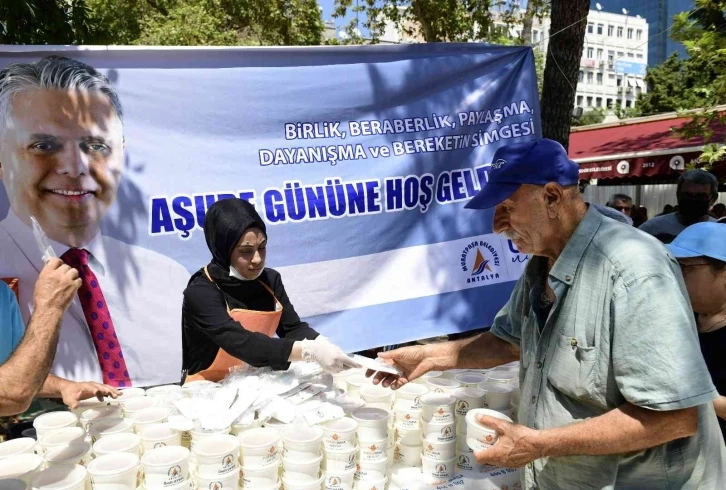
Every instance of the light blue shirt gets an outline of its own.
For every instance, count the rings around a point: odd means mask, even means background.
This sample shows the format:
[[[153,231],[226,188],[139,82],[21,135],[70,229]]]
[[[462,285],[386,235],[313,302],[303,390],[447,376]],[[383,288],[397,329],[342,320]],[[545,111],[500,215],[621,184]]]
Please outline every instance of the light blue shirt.
[[[639,452],[605,456],[572,456],[538,459],[522,470],[523,489],[659,489],[726,489],[726,451],[711,402],[717,395],[700,351],[694,318],[678,264],[662,244],[652,237],[633,228],[604,217],[591,206],[546,277],[546,258],[533,257],[516,286],[509,301],[496,317],[491,330],[494,335],[520,346],[521,356],[519,422],[535,429],[560,427],[602,415],[626,403],[658,411],[698,407],[699,427],[697,434]],[[557,296],[543,326],[537,320],[544,277]]]
[[[0,281],[0,365],[5,363],[22,339],[25,329],[17,301],[15,295],[5,282]]]

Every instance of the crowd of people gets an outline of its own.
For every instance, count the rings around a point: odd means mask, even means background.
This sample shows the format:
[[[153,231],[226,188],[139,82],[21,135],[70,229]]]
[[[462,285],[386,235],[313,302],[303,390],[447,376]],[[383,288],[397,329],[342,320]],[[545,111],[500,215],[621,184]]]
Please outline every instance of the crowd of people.
[[[676,207],[652,218],[627,195],[615,194],[605,206],[584,201],[579,183],[579,167],[558,142],[542,139],[500,146],[492,158],[496,161],[479,193],[465,206],[472,220],[482,219],[477,210],[493,209],[493,228],[531,258],[511,295],[486,332],[449,342],[405,347],[378,354],[400,368],[402,375],[369,372],[376,382],[395,389],[431,371],[458,368],[490,368],[519,359],[521,394],[517,424],[483,416],[478,421],[498,431],[498,441],[489,449],[474,453],[479,463],[522,468],[523,488],[560,489],[565,488],[726,489],[726,357],[719,352],[726,341],[726,230],[716,177],[702,170],[685,171],[677,180]],[[24,412],[35,397],[56,397],[72,408],[88,397],[119,396],[118,388],[151,385],[176,366],[147,365],[151,351],[180,344],[184,380],[219,380],[241,363],[281,370],[298,360],[314,361],[331,373],[353,366],[351,358],[299,318],[276,271],[265,266],[268,233],[264,222],[249,202],[235,198],[218,201],[208,209],[203,231],[212,260],[191,276],[184,271],[184,290],[168,284],[114,283],[113,274],[123,263],[109,259],[108,250],[133,255],[149,269],[183,271],[149,252],[124,248],[100,235],[100,220],[115,198],[119,176],[110,171],[123,160],[123,120],[120,101],[105,77],[83,63],[51,57],[35,64],[19,63],[0,72],[0,177],[10,199],[11,211],[0,225],[1,266],[14,270],[32,299],[19,306],[15,294],[0,281],[0,416]],[[33,210],[61,258],[35,257],[28,209]],[[110,291],[125,287],[134,291],[124,300],[141,303],[142,318],[114,303]],[[86,107],[105,124],[89,123],[94,117],[73,117],[78,107]],[[85,227],[68,225],[69,210],[84,216]],[[168,304],[177,292],[182,305],[179,319]],[[64,107],[63,116],[43,119],[50,107]],[[20,117],[16,107],[30,108],[34,117]],[[54,376],[50,368],[61,358]]]

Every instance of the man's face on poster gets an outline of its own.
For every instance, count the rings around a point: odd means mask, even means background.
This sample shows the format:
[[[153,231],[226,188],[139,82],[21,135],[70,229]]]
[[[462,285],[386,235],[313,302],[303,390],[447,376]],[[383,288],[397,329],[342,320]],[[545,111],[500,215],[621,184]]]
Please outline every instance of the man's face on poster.
[[[13,98],[5,128],[0,128],[3,138],[0,142],[0,176],[8,194],[13,211],[25,222],[30,224],[29,215],[34,216],[51,239],[70,246],[83,246],[98,233],[101,221],[116,197],[124,158],[123,126],[109,100],[98,91],[34,89],[17,93]]]

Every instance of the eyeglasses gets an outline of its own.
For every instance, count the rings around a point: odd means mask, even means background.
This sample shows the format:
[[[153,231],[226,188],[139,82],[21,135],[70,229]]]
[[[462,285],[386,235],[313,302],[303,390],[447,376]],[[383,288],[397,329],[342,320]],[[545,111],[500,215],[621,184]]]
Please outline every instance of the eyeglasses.
[[[622,206],[614,205],[613,208],[621,212],[628,212],[632,210],[633,209],[632,206]]]

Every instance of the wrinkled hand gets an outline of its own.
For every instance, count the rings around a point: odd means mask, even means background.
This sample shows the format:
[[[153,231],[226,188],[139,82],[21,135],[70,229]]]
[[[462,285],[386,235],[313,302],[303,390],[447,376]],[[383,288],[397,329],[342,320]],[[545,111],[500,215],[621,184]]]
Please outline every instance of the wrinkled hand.
[[[110,386],[93,382],[74,382],[68,381],[60,390],[63,401],[70,409],[74,409],[78,407],[80,401],[95,397],[102,402],[104,401],[104,396],[109,396],[115,399],[121,394],[118,390]]]
[[[538,431],[519,424],[515,424],[489,416],[481,415],[477,417],[479,423],[496,431],[498,438],[493,446],[487,449],[473,452],[478,464],[487,464],[500,467],[511,468],[521,467],[532,461],[543,457],[543,452],[538,443]]]
[[[34,292],[34,301],[37,309],[51,309],[63,311],[70,305],[82,283],[77,270],[65,264],[61,259],[53,258],[47,262],[41,271],[36,282]]]
[[[358,364],[351,359],[337,346],[332,343],[325,337],[320,336],[313,340],[303,340],[301,345],[303,358],[304,360],[316,362],[327,372],[332,373],[337,373],[347,369],[358,367]]]
[[[374,385],[381,383],[385,387],[390,387],[394,390],[434,369],[434,364],[426,354],[425,346],[411,346],[385,352],[379,352],[378,357],[382,360],[397,367],[404,373],[401,376],[369,370],[365,373],[367,377],[375,376],[373,380]]]

